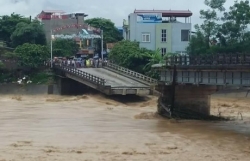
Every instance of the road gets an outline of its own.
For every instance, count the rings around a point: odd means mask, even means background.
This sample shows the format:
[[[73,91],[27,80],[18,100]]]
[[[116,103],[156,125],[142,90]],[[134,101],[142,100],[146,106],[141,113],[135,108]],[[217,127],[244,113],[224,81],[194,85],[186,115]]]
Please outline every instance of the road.
[[[88,73],[98,77],[102,78],[106,80],[106,84],[104,85],[110,85],[112,87],[138,87],[136,88],[143,87],[147,87],[149,86],[142,83],[138,82],[134,80],[118,74],[111,71],[107,70],[103,68],[80,68],[80,70],[81,70]]]

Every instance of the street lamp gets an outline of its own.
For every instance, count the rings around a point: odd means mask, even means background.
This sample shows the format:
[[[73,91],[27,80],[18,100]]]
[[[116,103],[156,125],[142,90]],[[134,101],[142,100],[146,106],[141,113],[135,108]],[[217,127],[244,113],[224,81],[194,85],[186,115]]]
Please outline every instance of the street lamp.
[[[101,51],[102,61],[103,59],[103,30],[101,28]]]
[[[53,39],[52,34],[52,29],[51,31],[51,42],[50,47],[51,45],[51,52],[50,50],[51,54],[51,68],[53,68],[53,59],[52,61],[53,57],[53,51],[52,53],[53,49],[53,44],[52,40],[53,42],[52,37]]]

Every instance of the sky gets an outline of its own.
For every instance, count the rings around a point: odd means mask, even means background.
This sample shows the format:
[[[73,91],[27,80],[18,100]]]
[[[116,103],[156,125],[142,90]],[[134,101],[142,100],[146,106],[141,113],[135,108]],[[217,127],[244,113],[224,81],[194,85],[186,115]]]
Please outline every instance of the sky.
[[[153,10],[151,9],[160,10],[189,10],[193,13],[192,20],[193,25],[202,23],[202,21],[199,17],[199,11],[202,9],[206,9],[206,7],[203,0],[155,0],[151,1],[143,0],[0,0],[0,15],[10,14],[14,12],[22,15],[29,16],[35,16],[43,10],[49,9],[58,10],[62,10],[68,13],[73,12],[82,12],[89,15],[87,18],[100,17],[110,19],[114,22],[116,26],[122,26],[123,19],[127,19],[128,15],[134,12],[135,9],[140,9]],[[227,0],[225,7],[226,9],[233,5],[234,0]]]

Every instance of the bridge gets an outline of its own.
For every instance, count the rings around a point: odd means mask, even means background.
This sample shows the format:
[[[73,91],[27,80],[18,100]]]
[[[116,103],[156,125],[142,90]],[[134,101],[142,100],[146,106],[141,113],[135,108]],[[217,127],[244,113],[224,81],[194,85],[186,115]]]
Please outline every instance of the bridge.
[[[74,68],[74,67],[58,65],[54,66],[56,70],[61,77],[68,78],[76,81],[87,86],[97,90],[107,95],[148,95],[152,92],[153,86],[157,84],[157,80],[144,75],[133,71],[123,67],[108,62],[108,63],[103,64],[103,66],[99,68]]]
[[[217,55],[205,56],[171,56],[166,60],[166,64],[162,65],[155,65],[154,67],[159,69],[161,77],[159,80],[171,84],[174,70],[176,67],[176,82],[181,84],[212,85],[219,85],[242,86],[250,86],[250,55],[244,54],[215,54]]]
[[[226,86],[250,86],[250,54],[213,54],[215,55],[197,56],[171,56],[167,58],[165,64],[155,64],[153,67],[159,71],[160,75],[160,80],[157,87],[158,91],[162,94],[159,98],[158,103],[158,112],[163,115],[167,114],[169,116],[187,117],[210,116],[210,95],[214,93],[220,89]]]

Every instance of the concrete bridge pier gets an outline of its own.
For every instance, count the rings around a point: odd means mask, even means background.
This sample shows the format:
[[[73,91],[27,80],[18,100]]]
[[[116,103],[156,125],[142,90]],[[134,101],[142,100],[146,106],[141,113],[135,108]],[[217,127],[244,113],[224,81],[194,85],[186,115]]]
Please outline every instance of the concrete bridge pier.
[[[89,91],[90,91],[90,88],[87,86],[81,83],[69,78],[58,78],[58,83],[59,93],[62,95],[77,95],[84,94]]]
[[[177,85],[175,88],[175,103],[173,111],[174,114],[178,115],[184,112],[188,113],[189,115],[193,113],[195,114],[199,114],[203,116],[207,116],[210,115],[210,95],[214,93],[218,90],[217,86],[205,85],[198,85],[200,86],[194,85]],[[171,106],[173,92],[172,91],[172,86],[170,85],[159,84],[158,89],[158,91],[162,93],[162,95],[159,99],[158,104],[158,112],[161,114],[165,114],[163,113],[167,110],[163,108],[169,107],[170,104]],[[161,106],[163,105],[164,107]]]

